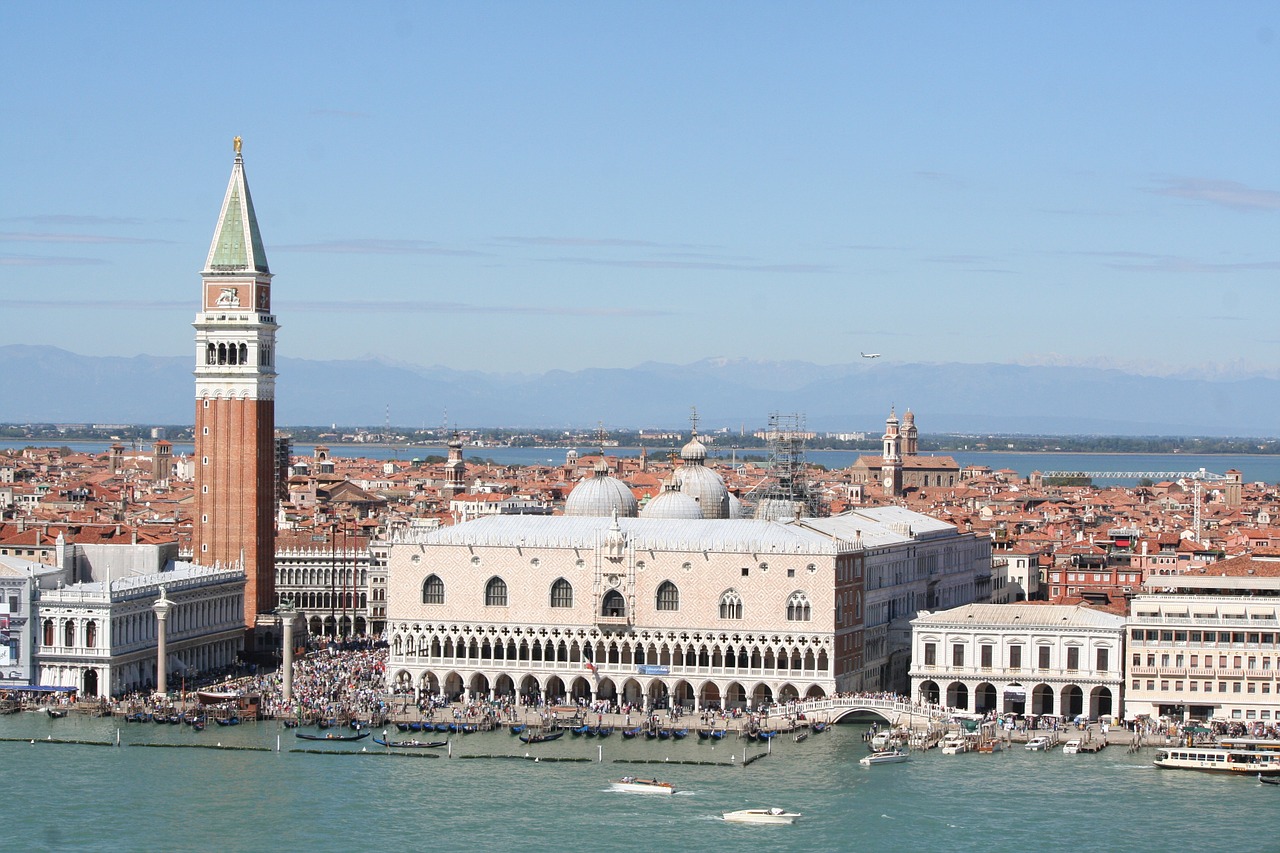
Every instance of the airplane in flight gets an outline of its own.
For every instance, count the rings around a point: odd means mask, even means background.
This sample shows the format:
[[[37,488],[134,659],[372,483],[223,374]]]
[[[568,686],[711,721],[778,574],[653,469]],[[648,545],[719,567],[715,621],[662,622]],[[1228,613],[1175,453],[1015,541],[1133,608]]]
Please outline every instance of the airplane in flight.
[[[859,353],[863,358],[872,359],[879,358],[881,354],[879,353]]]

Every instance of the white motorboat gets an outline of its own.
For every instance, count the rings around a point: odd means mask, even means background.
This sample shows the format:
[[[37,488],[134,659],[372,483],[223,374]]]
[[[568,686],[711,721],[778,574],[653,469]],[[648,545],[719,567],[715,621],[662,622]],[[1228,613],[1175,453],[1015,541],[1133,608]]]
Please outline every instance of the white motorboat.
[[[765,809],[745,809],[723,813],[723,820],[729,822],[761,824],[791,824],[801,817],[800,813],[789,812],[783,809],[774,807]]]
[[[1073,739],[1064,744],[1062,750],[1063,754],[1078,754],[1080,751],[1081,741],[1077,739]]]
[[[1050,745],[1049,737],[1043,736],[1037,736],[1030,739],[1027,743],[1024,748],[1030,751],[1044,751],[1048,749]]]
[[[962,736],[951,736],[943,739],[941,746],[941,751],[943,755],[952,755],[961,754],[969,751],[970,746],[968,740]]]
[[[907,752],[895,749],[878,752],[873,753],[860,759],[859,763],[864,766],[876,766],[882,764],[900,763],[908,761],[909,755]]]
[[[890,743],[891,735],[889,731],[883,731],[875,734],[868,743],[872,750],[877,752],[886,750],[890,748]]]
[[[672,783],[651,779],[642,779],[632,776],[625,776],[620,779],[611,781],[612,790],[633,793],[655,794],[672,795],[675,790]]]

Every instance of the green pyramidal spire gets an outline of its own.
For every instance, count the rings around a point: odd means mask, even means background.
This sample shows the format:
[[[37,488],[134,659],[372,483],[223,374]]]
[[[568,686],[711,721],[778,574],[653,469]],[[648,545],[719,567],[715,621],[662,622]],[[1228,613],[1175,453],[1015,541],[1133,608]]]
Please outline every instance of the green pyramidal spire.
[[[232,172],[206,265],[206,272],[256,272],[270,274],[244,170],[240,138],[236,136],[235,143],[236,154]]]

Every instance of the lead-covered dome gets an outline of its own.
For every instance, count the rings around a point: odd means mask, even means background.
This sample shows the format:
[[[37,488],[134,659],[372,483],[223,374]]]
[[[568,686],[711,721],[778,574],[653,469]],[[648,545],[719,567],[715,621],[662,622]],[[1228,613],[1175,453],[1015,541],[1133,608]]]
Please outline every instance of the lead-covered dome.
[[[662,491],[650,501],[641,512],[641,517],[653,519],[700,519],[704,517],[698,502],[681,491],[675,473],[664,482]]]
[[[615,513],[621,517],[636,517],[638,513],[637,501],[630,489],[624,482],[608,475],[606,464],[602,460],[594,469],[594,476],[584,480],[571,491],[566,501],[565,516],[594,517],[607,517]]]

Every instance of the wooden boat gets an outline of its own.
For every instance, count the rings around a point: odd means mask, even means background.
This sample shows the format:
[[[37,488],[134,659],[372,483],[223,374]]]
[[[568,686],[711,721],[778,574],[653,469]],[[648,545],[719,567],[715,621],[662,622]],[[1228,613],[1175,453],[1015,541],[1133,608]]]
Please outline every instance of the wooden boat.
[[[604,738],[608,737],[612,734],[614,730],[614,726],[601,726],[598,731],[598,737]]]
[[[726,729],[718,729],[720,730],[713,729],[710,733],[710,738],[717,740],[721,740],[725,737],[726,733]]]
[[[642,731],[646,739],[651,740],[656,740],[659,736],[657,731],[651,729],[647,729]]]
[[[634,793],[672,795],[675,790],[672,783],[651,779],[641,779],[631,776],[625,776],[618,780],[611,780],[611,788],[616,791]]]
[[[582,726],[571,727],[569,730],[574,737],[581,736],[589,732],[590,727],[586,725],[580,725]]]
[[[449,741],[429,741],[407,740],[397,741],[384,739],[374,736],[373,741],[380,745],[397,748],[436,748],[445,747]]]
[[[463,734],[468,734],[477,733],[479,730],[479,724],[470,723],[468,724],[464,724],[459,727],[459,731]]]
[[[779,732],[778,730],[762,730],[757,733],[760,740],[768,740],[778,736]]]
[[[699,740],[709,740],[712,735],[711,730],[707,729],[699,728],[697,731],[697,735]]]
[[[671,733],[672,737],[677,740],[682,740],[688,736],[689,732],[688,728],[679,728],[677,729],[673,729]]]
[[[192,730],[198,732],[205,730],[205,723],[201,721],[197,721],[191,724]]]
[[[356,741],[370,736],[370,732],[364,731],[349,735],[342,735],[331,732],[323,734],[312,734],[300,732],[295,733],[295,736],[300,739],[315,741]]]
[[[410,730],[409,731],[419,732],[423,730],[423,723],[420,721],[412,721],[404,724],[405,728],[400,731]]]
[[[520,740],[527,744],[531,744],[545,742],[555,740],[561,738],[564,734],[564,730],[556,730],[545,734],[533,733],[527,733],[519,736]]]
[[[1273,785],[1280,785],[1280,777],[1274,776],[1267,776],[1260,773],[1258,775],[1258,781],[1262,783]]]
[[[53,719],[59,719],[67,717],[67,710],[61,709],[47,708],[46,711],[49,717]]]
[[[238,717],[231,717],[226,719],[220,718],[215,718],[215,723],[220,726],[230,726],[237,725],[241,722]]]
[[[657,733],[658,739],[672,739],[672,730],[667,728],[660,728]]]
[[[788,825],[793,823],[803,815],[799,813],[792,813],[780,808],[769,808],[765,809],[746,809],[723,813],[723,820],[730,822],[761,824]]]
[[[510,734],[515,735],[519,734],[525,731],[526,727],[524,724],[517,724],[509,726],[509,730]]]
[[[801,732],[796,735],[794,739],[796,743],[801,743],[805,741],[809,736],[809,732]]]
[[[287,719],[282,721],[285,728],[289,728],[291,729],[299,727],[299,721],[295,719]]]
[[[641,729],[637,727],[635,728],[623,729],[621,733],[625,739],[634,739],[641,733]]]
[[[830,724],[825,722],[813,722],[810,727],[813,734],[819,734],[826,731]]]

